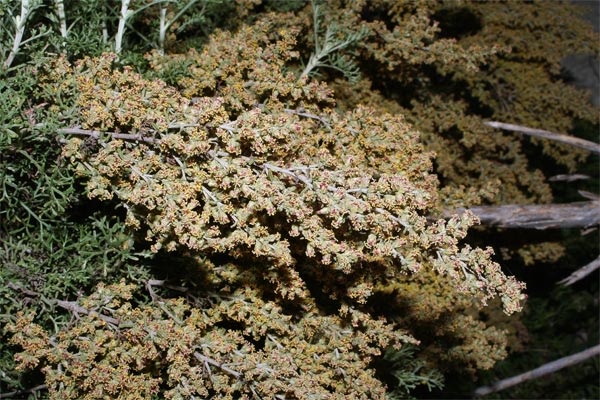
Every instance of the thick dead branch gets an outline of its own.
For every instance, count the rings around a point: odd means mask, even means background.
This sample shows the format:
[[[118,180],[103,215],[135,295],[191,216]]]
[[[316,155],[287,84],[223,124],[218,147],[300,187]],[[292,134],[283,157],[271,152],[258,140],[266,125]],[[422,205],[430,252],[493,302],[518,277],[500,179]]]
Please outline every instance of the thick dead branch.
[[[543,130],[530,128],[518,125],[511,124],[493,121],[485,122],[485,124],[491,127],[506,130],[518,132],[528,135],[543,138],[560,142],[584,149],[597,154],[600,154],[600,147],[597,143],[560,133],[556,133]]]
[[[600,345],[596,345],[581,352],[565,357],[559,359],[543,365],[537,368],[516,376],[499,381],[493,384],[493,385],[480,387],[474,391],[474,397],[484,396],[488,394],[503,390],[529,380],[536,379],[543,376],[557,371],[563,368],[577,364],[597,355],[600,354]]]
[[[600,267],[600,255],[598,258],[583,267],[582,267],[575,271],[566,278],[558,282],[559,284],[563,284],[567,286],[571,285],[576,282],[582,279],[590,274]]]
[[[469,210],[479,217],[482,225],[493,226],[504,228],[548,229],[553,228],[575,228],[588,227],[600,224],[600,201],[586,201],[563,204],[517,205],[482,206],[469,208]],[[444,212],[446,218],[465,209],[457,209]]]

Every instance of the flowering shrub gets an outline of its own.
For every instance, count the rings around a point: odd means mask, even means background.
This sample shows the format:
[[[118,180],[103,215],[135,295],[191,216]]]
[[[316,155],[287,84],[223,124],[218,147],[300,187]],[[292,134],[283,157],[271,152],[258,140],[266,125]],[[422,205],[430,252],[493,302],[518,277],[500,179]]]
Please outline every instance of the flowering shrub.
[[[100,287],[76,309],[84,313],[76,324],[52,338],[28,316],[23,316],[11,329],[14,333],[12,341],[27,350],[15,357],[21,367],[34,367],[42,361],[51,398],[76,399],[94,399],[109,396],[115,398],[148,398],[159,393],[169,399],[215,396],[225,399],[261,397],[280,398],[383,398],[385,389],[369,367],[369,361],[380,352],[382,346],[415,341],[380,321],[372,320],[369,316],[355,310],[344,309],[342,316],[320,316],[313,309],[296,319],[286,316],[275,302],[260,300],[261,295],[250,289],[242,289],[224,296],[215,294],[198,300],[203,302],[204,307],[190,307],[183,299],[167,300],[136,307],[130,303],[135,286],[122,283]],[[230,329],[231,324],[244,324],[244,330]]]
[[[259,107],[239,112],[232,121],[221,98],[207,97],[188,99],[160,81],[148,81],[130,69],[111,69],[112,55],[96,59],[85,59],[73,67],[59,60],[52,75],[59,81],[45,80],[43,87],[74,87],[79,126],[62,129],[68,136],[62,155],[76,165],[79,174],[86,177],[88,196],[108,200],[114,198],[126,209],[126,225],[146,231],[145,239],[151,242],[153,252],[183,250],[206,256],[226,254],[235,264],[209,266],[205,271],[216,282],[227,281],[231,297],[261,304],[248,315],[246,311],[235,320],[243,326],[238,340],[255,331],[262,311],[292,300],[305,311],[295,316],[304,320],[306,312],[321,313],[315,299],[327,295],[338,308],[331,318],[345,318],[336,323],[349,334],[377,338],[375,348],[360,356],[349,349],[355,364],[338,378],[350,375],[354,381],[363,375],[371,353],[377,355],[389,344],[394,324],[370,316],[368,301],[377,286],[429,268],[453,283],[456,291],[484,303],[490,296],[501,295],[507,314],[520,309],[522,284],[504,276],[488,251],[457,245],[475,219],[470,214],[430,224],[425,216],[436,199],[436,179],[429,172],[431,164],[415,133],[400,117],[380,116],[363,107],[344,115],[325,110],[315,115],[306,111],[312,98],[304,98],[302,111],[277,106],[273,98],[269,112]],[[264,388],[256,382],[251,385],[261,396],[288,393],[291,386]],[[295,342],[281,345],[292,352],[299,346],[304,354],[313,334],[304,339],[295,332]],[[99,334],[92,320],[78,323],[86,332]],[[280,325],[293,316],[272,315],[269,320]],[[353,314],[367,325],[364,331],[355,331],[361,324],[346,319]],[[348,396],[347,386],[334,386],[332,393]],[[224,299],[216,304],[231,313],[235,307]],[[270,329],[262,325],[262,334],[252,340],[264,340]],[[338,354],[343,346],[330,344],[328,351]],[[76,379],[66,387],[86,389]],[[229,335],[236,330],[214,331],[213,335]],[[375,161],[387,160],[386,168],[378,169]],[[68,356],[48,359],[51,364]],[[82,136],[95,142],[87,146]],[[16,343],[24,344],[33,339],[25,338]],[[375,388],[371,382],[358,387]],[[314,326],[323,326],[324,322],[310,322]],[[54,376],[48,373],[46,380],[52,382]],[[215,324],[204,320],[202,327]],[[125,342],[118,351],[127,351]],[[71,334],[81,336],[78,329]],[[151,385],[149,393],[158,389]]]
[[[343,295],[364,302],[379,274],[391,279],[399,273],[416,273],[425,265],[455,281],[459,288],[485,300],[498,292],[504,296],[506,310],[510,313],[518,309],[519,285],[511,278],[505,278],[489,257],[490,253],[457,246],[474,217],[467,215],[429,225],[424,215],[435,199],[435,177],[429,174],[430,163],[415,134],[397,117],[370,117],[371,111],[361,108],[345,115],[326,113],[315,115],[288,109],[267,112],[258,107],[240,113],[234,121],[229,118],[220,98],[185,98],[159,81],[147,81],[129,69],[110,71],[110,57],[82,62],[75,69],[81,128],[69,128],[63,132],[92,137],[98,141],[96,154],[88,149],[81,151],[82,138],[69,139],[62,154],[79,165],[80,173],[89,177],[87,189],[90,196],[105,199],[117,197],[127,209],[127,225],[146,228],[146,239],[154,243],[151,249],[173,251],[181,247],[205,254],[226,253],[238,259],[257,258],[271,265],[265,274],[284,298],[304,297],[308,295],[300,273],[322,275],[348,275],[354,278]],[[378,170],[367,154],[379,161],[388,159],[393,171]],[[311,136],[323,136],[313,153],[306,144]],[[387,267],[379,271],[368,264],[382,262]],[[322,264],[320,268],[309,267],[305,264]]]
[[[65,171],[66,194],[51,217],[42,213],[34,220],[89,248],[93,256],[70,259],[66,289],[57,292],[51,279],[68,253],[57,255],[48,266],[41,261],[56,245],[56,234],[38,258],[27,259],[41,282],[33,287],[12,266],[0,276],[19,297],[0,300],[13,314],[4,334],[12,347],[0,349],[14,358],[16,371],[41,371],[50,398],[227,398],[329,399],[405,397],[421,383],[430,388],[442,386],[442,374],[456,368],[470,372],[487,369],[506,356],[507,332],[482,320],[483,309],[494,298],[507,315],[522,310],[525,284],[503,273],[490,248],[470,246],[464,239],[478,218],[467,212],[445,220],[437,217],[442,208],[514,199],[519,202],[548,201],[551,196],[540,172],[531,172],[519,142],[484,125],[484,116],[505,116],[491,97],[515,65],[544,64],[549,70],[535,70],[541,86],[556,88],[563,84],[552,80],[554,58],[519,61],[520,48],[502,35],[503,11],[488,5],[464,3],[469,13],[486,15],[485,28],[447,38],[435,19],[454,7],[443,3],[403,4],[385,1],[306,3],[233,2],[220,7],[200,1],[123,2],[118,18],[94,15],[94,6],[85,2],[73,9],[93,19],[89,26],[77,24],[52,39],[60,55],[35,59],[25,73],[7,68],[5,73],[31,80],[18,104],[7,102],[4,108],[21,110],[32,118],[18,120],[22,131],[41,132],[49,160]],[[591,118],[584,104],[565,108],[551,128],[567,129],[571,117]],[[16,238],[24,212],[12,214],[0,233]],[[527,121],[525,105],[532,97],[509,94],[511,109]],[[578,158],[550,145],[545,151],[570,167]],[[188,30],[200,23],[217,28],[201,41]],[[34,192],[34,211],[42,210],[49,184]],[[72,217],[67,213],[91,203],[99,214]],[[74,37],[86,34],[92,50],[83,55]],[[37,18],[44,5],[38,4],[26,23],[45,24]],[[81,263],[86,277],[74,274],[72,263]],[[11,264],[23,243],[11,244]],[[102,26],[102,37],[91,34],[95,25]],[[240,15],[239,25],[222,15]],[[2,132],[8,143],[16,134]],[[23,55],[14,51],[10,64]],[[26,188],[32,177],[18,181]],[[48,146],[48,134],[58,141]]]

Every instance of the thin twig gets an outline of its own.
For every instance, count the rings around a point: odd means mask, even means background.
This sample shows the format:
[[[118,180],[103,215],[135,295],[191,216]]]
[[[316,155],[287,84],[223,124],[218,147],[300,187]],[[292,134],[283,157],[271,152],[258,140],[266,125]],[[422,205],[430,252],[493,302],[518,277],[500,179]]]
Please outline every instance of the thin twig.
[[[92,316],[96,316],[106,322],[115,326],[119,326],[119,320],[115,318],[107,316],[91,310],[86,309],[75,302],[59,300],[55,300],[56,304],[60,307],[72,312],[75,314],[82,314]]]
[[[39,385],[29,389],[21,390],[10,392],[0,394],[0,399],[7,398],[14,398],[12,399],[21,398],[25,398],[28,396],[22,396],[25,395],[30,394],[34,394],[39,391],[47,389],[47,385],[43,384],[42,384],[40,385]]]
[[[25,32],[25,27],[27,20],[30,15],[31,10],[31,6],[29,0],[21,0],[21,4],[20,15],[15,17],[15,32],[13,40],[13,45],[9,54],[7,58],[4,63],[4,68],[9,68],[14,60],[19,50],[22,43],[23,36]]]
[[[68,33],[68,31],[66,21],[66,16],[65,11],[64,0],[55,0],[55,5],[58,16],[60,27],[60,29],[61,35],[63,39],[67,39]],[[63,44],[64,46],[64,41]]]
[[[516,376],[499,381],[489,386],[480,387],[474,391],[474,396],[477,397],[484,396],[495,392],[500,391],[519,384],[529,380],[535,379],[557,371],[563,368],[571,366],[582,362],[590,358],[600,354],[600,344],[583,351],[545,364],[537,368]]]
[[[38,295],[38,293],[21,287],[10,281],[7,283],[7,287],[14,290],[22,292],[22,293],[32,297],[37,297]]]
[[[537,129],[530,128],[518,125],[511,124],[493,121],[484,122],[485,125],[495,128],[523,133],[528,135],[547,139],[556,141],[585,149],[596,154],[600,154],[600,145],[596,143],[569,135]]]
[[[560,175],[556,175],[549,178],[548,181],[555,182],[562,181],[567,182],[571,182],[579,180],[585,180],[590,179],[590,176],[582,174],[558,174]]]
[[[186,5],[183,6],[171,20],[168,21],[164,20],[163,22],[162,17],[163,10],[161,7],[161,17],[160,38],[160,43],[161,49],[164,53],[164,46],[166,33],[177,20],[191,7],[199,0],[189,0]]]
[[[130,16],[129,8],[130,0],[121,0],[121,8],[118,26],[117,33],[115,37],[115,53],[119,56],[122,50],[122,42],[125,31],[126,22]]]
[[[168,284],[165,280],[159,280],[151,279],[146,282],[147,285],[164,287],[173,290],[178,291],[184,293],[188,292],[189,288],[181,286],[172,285]]]
[[[582,190],[578,190],[578,193],[583,197],[590,200],[595,201],[600,201],[600,195],[599,195],[596,193],[586,191]]]
[[[310,113],[306,112],[302,109],[298,110],[290,109],[284,109],[285,113],[292,114],[307,118],[316,120],[320,122],[327,128],[331,131],[331,126],[329,120],[323,117]]]
[[[220,364],[215,360],[202,354],[198,352],[194,352],[194,357],[198,359],[199,360],[217,367],[218,368],[231,375],[238,379],[240,379],[242,375],[241,373],[231,369],[222,364]]]
[[[167,28],[166,24],[167,6],[163,3],[160,8],[160,12],[159,33],[159,51],[160,55],[164,55],[164,47]]]
[[[75,314],[81,314],[93,316],[94,315],[108,323],[118,326],[119,324],[119,320],[115,318],[104,315],[92,310],[87,309],[81,306],[77,302],[54,299],[49,301],[54,303],[60,307],[69,311]],[[29,296],[34,297],[39,296],[39,293],[31,290],[25,289],[14,283],[9,281],[6,286],[14,290],[19,291]]]
[[[563,284],[566,286],[572,285],[574,283],[582,279],[590,274],[600,267],[600,255],[598,258],[583,267],[580,268],[575,271],[566,278],[558,282],[559,284]]]
[[[104,135],[108,135],[115,139],[118,139],[130,141],[137,141],[144,142],[152,144],[158,143],[160,141],[151,137],[144,136],[140,133],[134,134],[130,134],[111,132],[104,132],[92,130],[88,130],[76,127],[71,128],[67,128],[59,129],[58,132],[63,134],[89,136],[96,139],[100,139]]]

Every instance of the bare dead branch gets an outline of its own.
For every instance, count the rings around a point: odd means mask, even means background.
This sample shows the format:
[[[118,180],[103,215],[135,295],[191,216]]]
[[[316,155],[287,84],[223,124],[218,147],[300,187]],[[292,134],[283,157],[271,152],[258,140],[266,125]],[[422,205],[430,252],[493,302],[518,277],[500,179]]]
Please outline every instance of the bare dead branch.
[[[469,208],[480,220],[482,225],[493,226],[504,228],[548,229],[555,228],[575,228],[588,227],[600,224],[600,201],[587,201],[562,204],[520,205],[479,206]],[[464,209],[446,210],[443,215],[448,218],[458,212],[464,211]]]
[[[499,381],[489,386],[483,386],[476,389],[473,396],[477,397],[484,396],[488,394],[503,390],[529,380],[536,379],[564,368],[577,364],[597,355],[600,354],[600,344],[583,351],[545,364],[537,368],[516,376]]]
[[[549,178],[548,181],[555,182],[562,181],[567,182],[571,182],[579,180],[585,180],[590,179],[590,176],[582,174],[558,174],[560,175],[556,175]]]
[[[547,139],[556,141],[585,149],[596,154],[600,154],[600,147],[597,143],[560,133],[556,133],[543,130],[530,128],[518,125],[511,124],[494,121],[484,122],[485,125],[495,128],[518,132],[528,135]]]
[[[578,193],[583,197],[590,200],[597,201],[595,200],[600,200],[600,196],[596,193],[594,193],[582,190],[578,190]]]
[[[559,284],[563,284],[566,286],[572,285],[574,283],[582,279],[593,272],[600,267],[600,255],[598,258],[583,267],[580,268],[575,271],[566,278],[558,282]]]
[[[38,391],[45,390],[47,389],[47,385],[43,384],[42,384],[29,389],[28,389],[10,392],[4,393],[0,393],[0,399],[4,399],[4,398],[8,399],[10,398],[14,399],[21,398],[28,398],[27,394],[33,394],[37,399],[37,396],[35,396]]]
[[[582,229],[580,233],[582,237],[583,236],[587,235],[597,230],[598,228],[598,226],[593,226],[595,227],[585,228],[587,229]]]

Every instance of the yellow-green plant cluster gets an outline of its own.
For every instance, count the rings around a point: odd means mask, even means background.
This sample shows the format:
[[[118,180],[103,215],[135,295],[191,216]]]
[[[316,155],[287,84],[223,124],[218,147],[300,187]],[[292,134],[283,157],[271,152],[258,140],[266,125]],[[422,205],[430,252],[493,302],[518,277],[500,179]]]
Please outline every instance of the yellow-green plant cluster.
[[[545,12],[543,3],[411,2],[387,1],[276,2],[258,1],[230,3],[218,11],[208,2],[122,2],[122,14],[106,32],[116,35],[116,51],[80,57],[56,55],[30,73],[37,83],[31,109],[50,115],[61,150],[57,163],[77,175],[89,200],[115,208],[130,236],[123,234],[125,247],[148,248],[160,265],[137,265],[169,279],[135,275],[136,284],[114,281],[45,301],[75,318],[69,323],[46,324],[42,310],[21,312],[8,327],[19,371],[41,370],[51,399],[168,397],[173,398],[378,399],[407,394],[417,381],[441,385],[436,371],[488,369],[507,355],[507,332],[480,317],[489,300],[508,315],[522,309],[524,284],[503,273],[491,248],[472,247],[463,240],[478,218],[467,212],[446,221],[438,218],[440,209],[484,203],[546,202],[552,199],[543,174],[530,165],[519,138],[493,131],[484,120],[495,118],[547,129],[568,130],[574,117],[595,122],[595,116],[579,94],[559,80],[557,65],[559,56],[514,35],[558,39],[560,52],[593,37],[576,26],[575,13],[561,4]],[[161,29],[152,51],[127,54],[127,35],[152,41],[144,32],[156,25]],[[585,155],[546,144],[543,151],[571,169]],[[201,11],[206,26],[220,26],[199,43],[184,27],[198,23],[189,10]],[[397,386],[378,366],[385,352],[395,352]],[[35,303],[43,296],[19,283],[20,295]],[[471,18],[468,31],[451,24],[458,18]],[[560,255],[560,251],[544,244],[530,247]],[[78,56],[67,34],[62,48]],[[542,117],[541,109],[553,109],[551,120]],[[185,269],[173,261],[180,256],[186,259]],[[94,8],[84,1],[82,15]],[[543,255],[527,253],[528,262]],[[402,345],[419,351],[402,353]],[[404,364],[398,354],[413,358]],[[508,16],[520,15],[514,24]]]
[[[458,244],[475,218],[468,214],[447,221],[428,222],[427,215],[437,199],[435,176],[431,174],[430,156],[418,141],[418,134],[399,116],[381,115],[365,107],[341,114],[320,106],[310,97],[299,93],[293,109],[271,94],[268,109],[261,104],[248,109],[236,109],[226,97],[186,97],[160,80],[147,80],[127,66],[121,70],[111,67],[115,56],[107,55],[100,58],[82,60],[73,66],[61,59],[53,64],[41,87],[75,93],[78,125],[61,129],[67,137],[62,154],[86,180],[89,197],[117,201],[126,211],[126,225],[142,232],[154,251],[183,251],[208,257],[224,257],[233,263],[200,265],[214,282],[228,282],[207,290],[230,291],[234,299],[240,291],[260,305],[270,298],[273,305],[291,303],[301,312],[271,316],[264,323],[287,324],[291,318],[305,318],[306,312],[340,320],[339,325],[351,335],[377,338],[375,349],[367,351],[377,356],[390,342],[383,333],[411,329],[371,312],[370,297],[384,283],[402,281],[406,275],[425,273],[450,282],[458,299],[464,298],[469,306],[483,305],[490,297],[501,296],[507,314],[520,309],[522,284],[504,274],[486,251]],[[323,383],[333,395],[348,396],[350,385],[342,383],[361,380],[370,358],[350,352],[355,363]],[[261,316],[257,314],[237,316],[241,328],[221,331],[226,336],[236,332],[243,337],[252,333]],[[59,381],[76,392],[68,396],[96,396],[76,379],[66,382],[47,372],[46,381],[56,387]],[[303,354],[314,338],[308,332],[305,340],[295,333],[298,343],[285,343],[284,348]],[[284,397],[290,389],[278,386],[267,390],[254,383],[261,396],[276,394]],[[370,326],[360,334],[358,322],[345,318],[356,313]],[[494,343],[484,338],[483,343],[473,342],[473,346],[488,354]],[[358,386],[380,394],[361,394],[375,399],[384,393],[371,383]],[[344,348],[329,342],[323,351],[337,355]],[[83,320],[73,335],[82,336],[78,329],[97,331]],[[37,358],[27,346],[22,359]],[[58,369],[62,356],[47,360]],[[278,334],[264,326],[262,336]],[[216,303],[221,308],[233,307],[226,301]],[[321,375],[320,367],[310,371],[310,375]],[[335,307],[328,315],[320,309]],[[215,394],[223,390],[217,387],[207,393]]]
[[[25,349],[15,357],[21,368],[47,365],[43,369],[51,399],[96,399],[101,398],[144,399],[157,395],[169,399],[217,397],[224,399],[259,398],[384,398],[385,388],[375,377],[368,363],[386,345],[398,346],[415,340],[381,321],[374,320],[362,312],[345,308],[339,316],[321,316],[317,309],[307,310],[297,319],[285,314],[277,302],[261,300],[262,294],[248,287],[228,293],[212,294],[198,299],[204,306],[191,307],[183,298],[161,301],[141,306],[131,305],[135,285],[121,283],[108,286],[100,285],[92,295],[72,309],[81,313],[78,322],[53,337],[32,321],[32,316],[24,316],[10,329],[14,334],[12,341]],[[228,328],[232,324],[244,324],[241,330]]]

